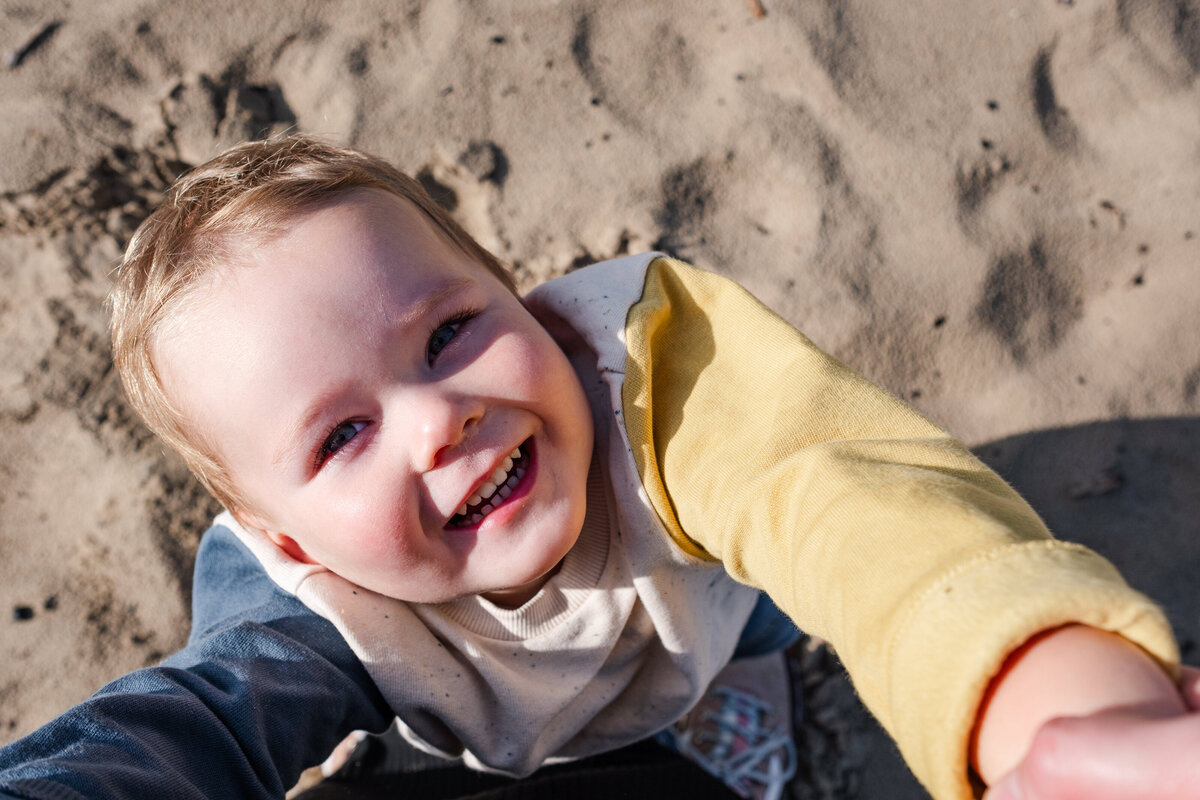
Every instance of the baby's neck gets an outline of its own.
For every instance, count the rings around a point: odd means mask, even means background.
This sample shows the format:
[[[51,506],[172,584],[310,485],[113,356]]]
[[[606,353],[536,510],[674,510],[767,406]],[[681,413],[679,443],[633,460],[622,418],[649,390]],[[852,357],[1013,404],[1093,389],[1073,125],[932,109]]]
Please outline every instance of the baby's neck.
[[[485,593],[481,596],[498,607],[511,610],[518,608],[533,598],[542,588],[560,569],[563,563],[561,559],[553,568],[543,575],[526,584],[515,588],[503,589]]]

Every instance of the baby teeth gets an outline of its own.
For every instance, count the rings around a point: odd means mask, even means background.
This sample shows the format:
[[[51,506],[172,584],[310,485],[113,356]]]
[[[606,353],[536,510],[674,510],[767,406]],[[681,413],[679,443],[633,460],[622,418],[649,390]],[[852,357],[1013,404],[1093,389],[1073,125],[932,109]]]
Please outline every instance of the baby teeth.
[[[477,506],[484,502],[484,498],[490,498],[487,503],[470,514],[469,523],[474,524],[479,522],[498,505],[497,497],[501,500],[508,498],[525,473],[524,469],[514,470],[515,462],[521,458],[521,451],[519,446],[511,452],[480,487],[455,511],[457,516],[466,517],[470,508]]]

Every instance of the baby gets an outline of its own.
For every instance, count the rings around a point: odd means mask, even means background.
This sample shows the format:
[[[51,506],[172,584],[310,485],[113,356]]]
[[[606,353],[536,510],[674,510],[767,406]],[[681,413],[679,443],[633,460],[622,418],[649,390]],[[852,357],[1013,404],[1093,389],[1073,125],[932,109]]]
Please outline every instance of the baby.
[[[827,356],[731,282],[653,253],[593,266],[517,296],[510,276],[411,180],[383,161],[301,136],[240,146],[183,177],[132,240],[112,293],[114,356],[134,406],[226,508],[198,553],[192,639],[161,666],[129,675],[0,754],[0,796],[43,797],[65,784],[85,796],[277,796],[351,730],[398,726],[413,744],[480,769],[525,776],[544,764],[614,749],[665,730],[692,709],[731,658],[780,647],[792,621],[835,646],[859,691],[935,798],[972,797],[979,777],[997,798],[1168,796],[1200,796],[1200,778],[1145,741],[1197,741],[1200,725],[1175,684],[1179,656],[1162,614],[1091,551],[1052,539],[1030,508],[954,439]],[[1119,756],[1137,764],[1121,776],[1103,771]]]

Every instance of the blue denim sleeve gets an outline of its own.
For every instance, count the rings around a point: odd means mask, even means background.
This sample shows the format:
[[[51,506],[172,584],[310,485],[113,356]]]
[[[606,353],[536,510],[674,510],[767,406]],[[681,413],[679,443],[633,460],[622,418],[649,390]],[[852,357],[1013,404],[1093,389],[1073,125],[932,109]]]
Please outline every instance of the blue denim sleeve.
[[[186,647],[159,665],[126,675],[30,735],[0,750],[0,797],[75,800],[85,798],[282,798],[304,768],[320,762],[344,736],[354,729],[382,731],[393,718],[362,664],[332,625],[273,584],[252,555],[229,530],[215,526],[205,535],[198,554],[194,586],[192,634]]]

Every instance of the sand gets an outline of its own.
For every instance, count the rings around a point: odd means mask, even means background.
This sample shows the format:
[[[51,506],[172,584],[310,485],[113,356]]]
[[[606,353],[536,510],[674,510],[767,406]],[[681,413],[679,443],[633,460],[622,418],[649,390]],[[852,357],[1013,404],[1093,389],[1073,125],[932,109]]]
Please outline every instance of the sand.
[[[1061,537],[1084,541],[1114,559],[1133,583],[1164,603],[1192,660],[1200,633],[1197,522],[1200,505],[1200,328],[1194,322],[1200,296],[1200,4],[1192,0],[1043,0],[880,3],[867,0],[550,1],[488,4],[445,0],[286,4],[116,0],[101,4],[3,0],[0,20],[0,488],[0,743],[28,732],[113,677],[161,658],[186,638],[192,553],[214,505],[131,417],[111,368],[102,305],[110,269],[134,227],[177,173],[245,137],[292,128],[321,134],[382,154],[421,178],[480,240],[513,266],[523,288],[591,261],[657,247],[740,280],[815,340],[961,437],[1024,492]],[[798,649],[807,695],[796,797],[921,797],[854,699],[827,650]]]

